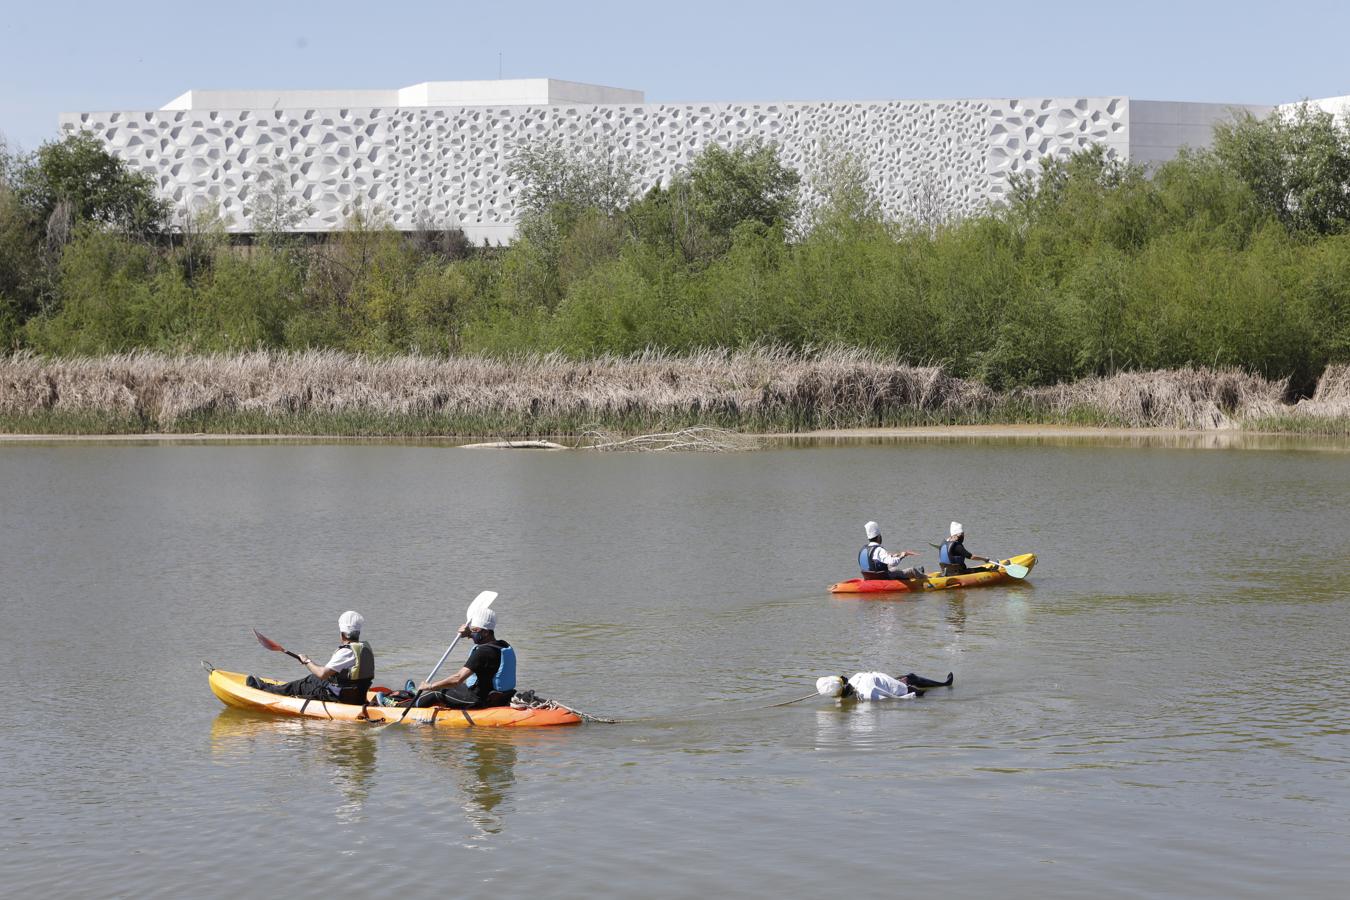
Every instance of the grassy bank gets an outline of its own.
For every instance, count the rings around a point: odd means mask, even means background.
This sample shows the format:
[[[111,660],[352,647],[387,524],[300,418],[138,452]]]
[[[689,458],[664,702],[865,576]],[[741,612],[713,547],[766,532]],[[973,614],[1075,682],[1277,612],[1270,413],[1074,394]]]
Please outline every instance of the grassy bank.
[[[973,380],[953,377],[939,367],[908,366],[872,352],[840,349],[811,354],[760,349],[679,356],[656,353],[578,361],[558,355],[523,355],[514,358],[399,356],[378,358],[326,351],[171,356],[153,353],[59,359],[20,354],[0,359],[0,432],[64,434],[170,433],[525,437],[580,434],[592,427],[627,435],[703,425],[766,433],[848,428],[956,424],[1043,424],[1350,433],[1350,367],[1329,368],[1312,399],[1296,405],[1281,402],[1288,385],[1232,370],[1204,369],[1126,373],[1062,385],[997,392]]]

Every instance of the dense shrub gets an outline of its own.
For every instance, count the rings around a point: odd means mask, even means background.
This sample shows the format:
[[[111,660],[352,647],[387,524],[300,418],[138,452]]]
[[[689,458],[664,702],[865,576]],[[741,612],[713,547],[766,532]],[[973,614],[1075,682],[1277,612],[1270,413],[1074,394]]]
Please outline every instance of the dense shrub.
[[[773,345],[796,350],[833,345],[857,347],[1007,389],[1158,368],[1233,366],[1308,390],[1327,363],[1350,362],[1350,181],[1350,131],[1317,112],[1304,110],[1264,120],[1242,119],[1218,131],[1214,151],[1188,152],[1150,172],[1112,159],[1099,149],[1044,162],[1039,173],[1017,179],[1006,204],[960,221],[934,214],[909,223],[885,222],[858,161],[834,156],[807,180],[809,203],[798,195],[803,180],[765,143],[709,148],[668,184],[637,193],[633,166],[610,149],[549,144],[518,150],[525,215],[519,239],[510,248],[476,249],[394,232],[363,212],[324,243],[302,243],[276,228],[251,247],[234,246],[217,226],[167,235],[152,232],[110,200],[86,208],[70,233],[50,241],[43,213],[60,191],[36,192],[35,184],[81,184],[80,166],[102,172],[107,163],[83,142],[21,160],[0,156],[0,343],[60,354],[155,348],[168,350],[335,349],[366,354],[559,352],[575,359],[654,348],[676,353]],[[135,179],[120,182],[124,196],[137,194]]]

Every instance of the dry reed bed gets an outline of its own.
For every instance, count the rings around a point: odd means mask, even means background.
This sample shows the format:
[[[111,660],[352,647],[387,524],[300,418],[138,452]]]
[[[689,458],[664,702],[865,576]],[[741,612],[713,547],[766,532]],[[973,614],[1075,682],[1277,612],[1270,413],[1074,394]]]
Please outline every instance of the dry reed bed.
[[[1350,364],[1331,365],[1325,370],[1311,399],[1300,402],[1299,407],[1306,407],[1311,411],[1320,411],[1324,414],[1337,415],[1350,415]]]
[[[1271,381],[1233,369],[1183,369],[1173,370],[1119,373],[1113,376],[1087,378],[1077,382],[1024,391],[1032,407],[1063,416],[1073,409],[1091,410],[1116,423],[1131,427],[1161,427],[1204,430],[1240,427],[1242,420],[1269,416],[1284,408],[1282,398],[1287,389],[1287,381]]]
[[[189,424],[201,429],[241,414],[261,415],[281,422],[298,417],[355,414],[442,426],[447,434],[464,423],[498,423],[501,430],[523,433],[549,427],[579,433],[587,422],[629,431],[642,427],[701,423],[768,430],[860,427],[908,422],[1095,420],[1123,425],[1205,429],[1239,427],[1244,420],[1302,411],[1319,415],[1343,415],[1350,406],[1350,366],[1329,370],[1316,399],[1294,408],[1280,402],[1286,385],[1231,370],[1198,369],[1122,374],[1060,386],[996,393],[979,383],[953,377],[940,368],[901,365],[865,351],[837,349],[808,354],[762,348],[743,352],[708,352],[682,357],[650,352],[631,357],[575,361],[554,354],[509,358],[408,356],[376,359],[330,351],[174,356],[147,352],[92,358],[48,359],[24,353],[0,359],[0,415],[11,419],[88,413],[128,420],[141,430],[173,431]]]

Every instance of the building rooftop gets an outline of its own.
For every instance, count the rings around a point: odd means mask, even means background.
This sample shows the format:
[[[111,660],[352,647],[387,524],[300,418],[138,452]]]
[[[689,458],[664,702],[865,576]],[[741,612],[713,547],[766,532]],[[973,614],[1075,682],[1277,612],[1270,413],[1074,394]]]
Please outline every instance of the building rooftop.
[[[430,81],[394,89],[314,90],[189,90],[165,104],[162,110],[315,109],[339,108],[360,106],[381,107],[544,106],[576,104],[641,104],[646,101],[644,91],[580,83],[548,78],[460,81]]]

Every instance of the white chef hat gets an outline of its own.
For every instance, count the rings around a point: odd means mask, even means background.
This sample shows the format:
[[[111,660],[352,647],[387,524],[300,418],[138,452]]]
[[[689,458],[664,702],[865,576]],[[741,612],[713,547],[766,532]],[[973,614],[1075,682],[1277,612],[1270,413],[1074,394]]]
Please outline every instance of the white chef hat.
[[[868,521],[865,525],[865,530],[867,538],[870,539],[878,538],[880,535],[880,529],[878,523],[874,521]]]
[[[819,695],[833,697],[837,697],[841,696],[844,690],[845,680],[842,676],[835,676],[828,676],[817,679],[816,684],[816,689]]]
[[[496,618],[495,612],[489,608],[476,610],[469,621],[469,626],[495,632]]]
[[[953,537],[959,534],[964,534],[964,527],[961,523],[954,521],[950,522],[949,536]]]
[[[358,612],[349,610],[341,615],[338,622],[340,634],[349,635],[359,635],[363,629],[364,623],[364,619]]]

